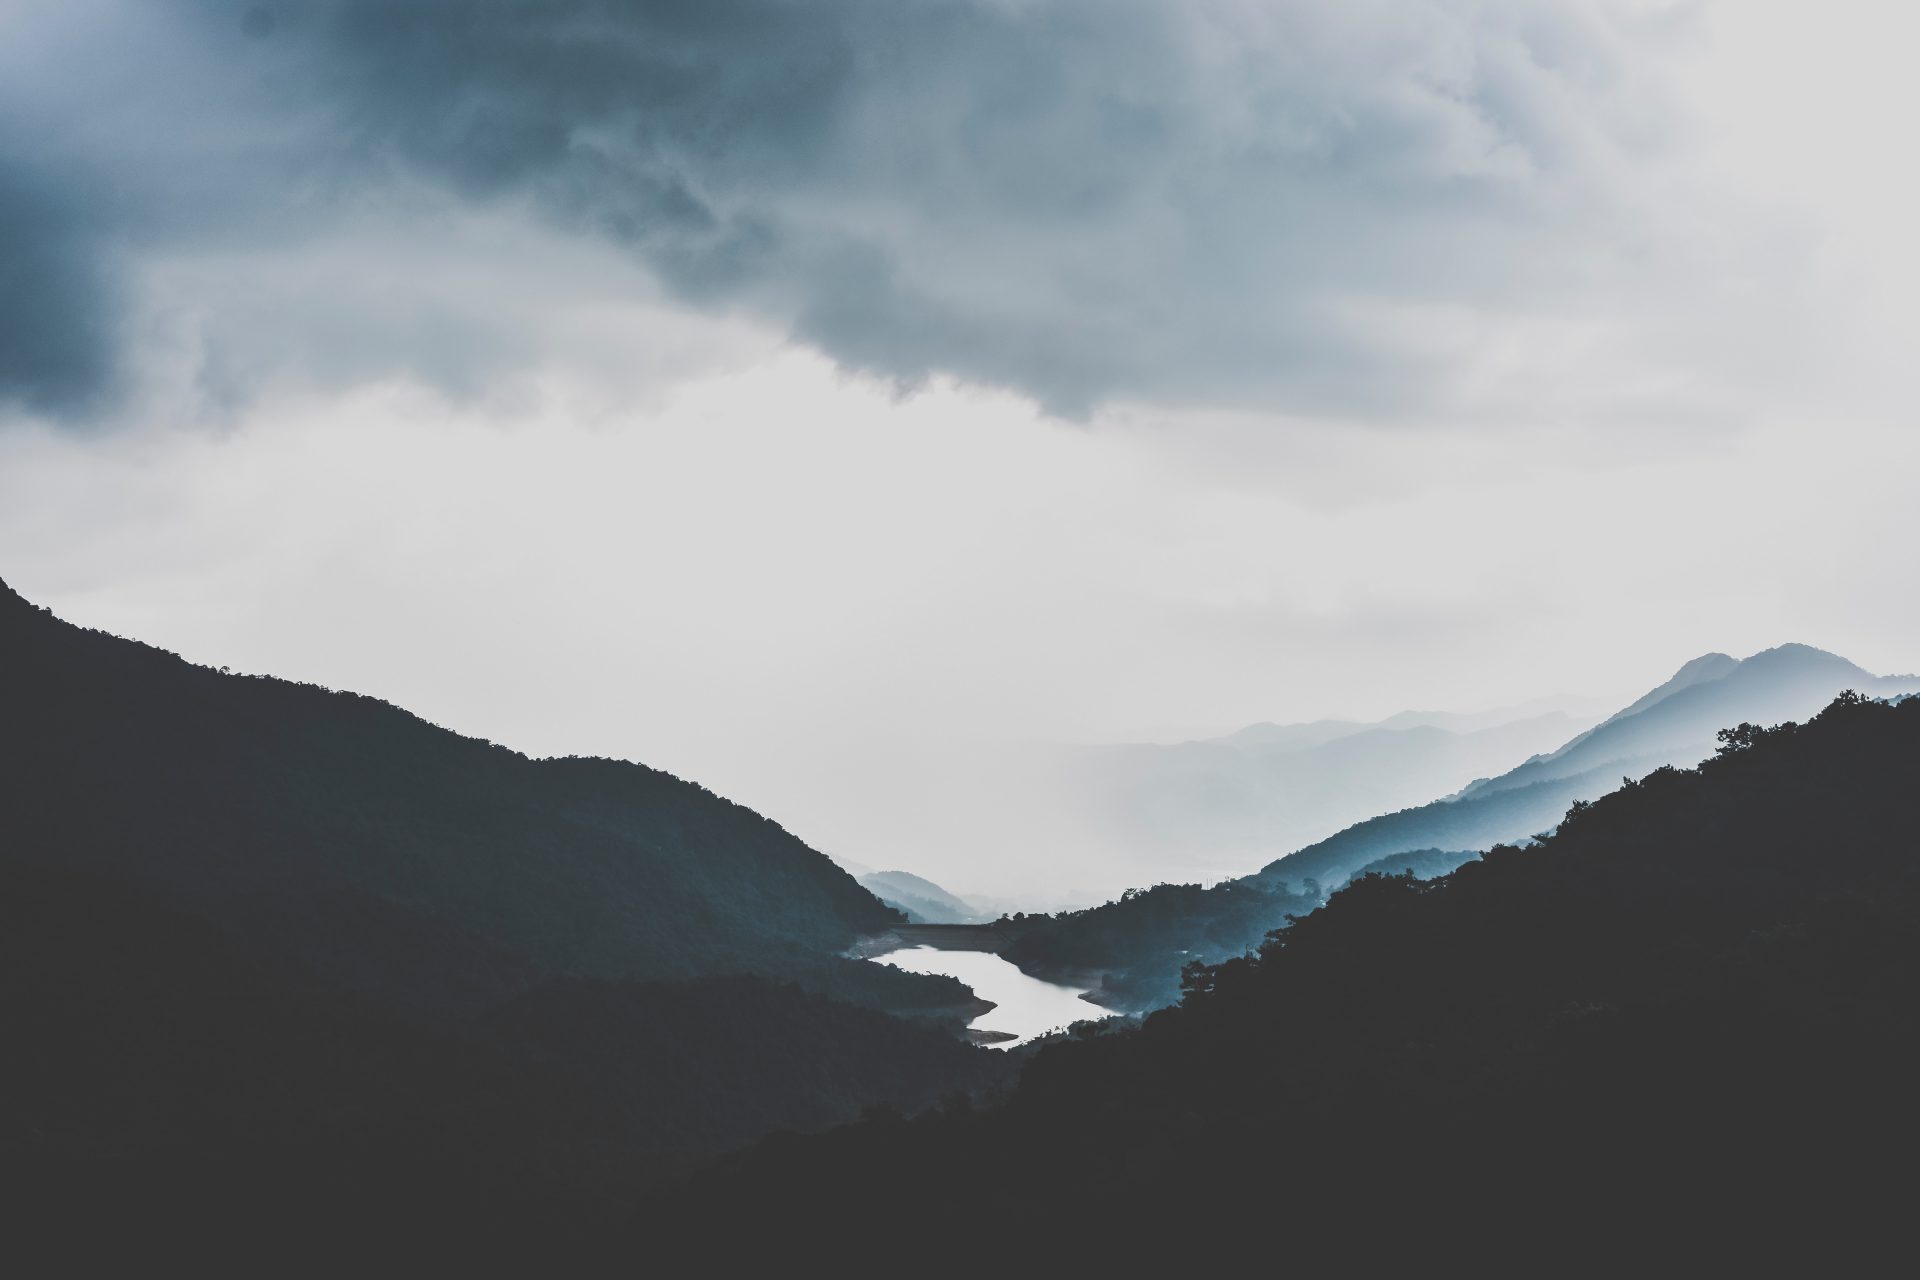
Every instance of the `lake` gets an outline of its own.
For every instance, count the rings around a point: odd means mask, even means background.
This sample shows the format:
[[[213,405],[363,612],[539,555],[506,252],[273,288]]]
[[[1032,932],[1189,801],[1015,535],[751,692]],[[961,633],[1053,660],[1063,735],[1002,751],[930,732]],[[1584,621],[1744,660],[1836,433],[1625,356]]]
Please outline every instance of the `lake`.
[[[1030,976],[992,952],[951,950],[920,946],[886,953],[871,959],[911,972],[952,976],[969,986],[981,998],[997,1006],[969,1024],[974,1031],[1009,1033],[1015,1039],[995,1042],[992,1047],[1011,1048],[1078,1021],[1095,1020],[1115,1016],[1114,1012],[1080,999],[1082,989],[1045,982]]]

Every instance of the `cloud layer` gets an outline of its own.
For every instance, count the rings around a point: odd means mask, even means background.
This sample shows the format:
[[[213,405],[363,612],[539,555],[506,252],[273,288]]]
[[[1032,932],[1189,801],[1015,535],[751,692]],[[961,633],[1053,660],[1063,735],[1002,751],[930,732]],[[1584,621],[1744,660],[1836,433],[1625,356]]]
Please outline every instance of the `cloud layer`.
[[[0,392],[35,409],[82,413],[169,323],[213,397],[243,393],[256,366],[295,350],[312,378],[398,373],[459,391],[546,353],[493,274],[496,314],[476,315],[435,262],[449,218],[521,218],[549,243],[586,240],[618,251],[680,306],[742,317],[819,348],[843,367],[912,386],[938,374],[1014,389],[1069,417],[1114,400],[1370,417],[1572,413],[1671,386],[1672,367],[1612,376],[1646,323],[1671,308],[1671,279],[1700,247],[1647,197],[1676,149],[1668,75],[1689,30],[1682,14],[1621,0],[1542,6],[1517,0],[1313,3],[1230,0],[367,0],[179,8],[47,2],[12,17],[0,146],[0,269],[15,286],[0,305]],[[341,253],[359,246],[358,272],[302,282],[287,264]],[[533,288],[551,265],[533,248],[519,265]],[[379,334],[376,360],[354,357],[354,331]],[[1602,369],[1573,386],[1557,377],[1562,363]]]

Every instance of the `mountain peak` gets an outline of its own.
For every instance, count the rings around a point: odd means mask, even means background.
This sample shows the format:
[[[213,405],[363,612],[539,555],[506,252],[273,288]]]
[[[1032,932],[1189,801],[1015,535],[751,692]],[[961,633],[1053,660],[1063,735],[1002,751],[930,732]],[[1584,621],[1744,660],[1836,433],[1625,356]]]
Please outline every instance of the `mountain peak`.
[[[1714,678],[1738,665],[1737,660],[1724,652],[1712,651],[1686,662],[1666,683],[1670,684],[1685,680],[1690,681],[1705,678]]]
[[[1742,665],[1740,661],[1725,653],[1714,651],[1699,656],[1685,663],[1668,679],[1635,701],[1606,719],[1597,729],[1642,712],[1666,698],[1687,688],[1723,678]],[[1588,735],[1582,735],[1569,744],[1563,751],[1576,745]]]
[[[1745,659],[1740,665],[1744,666],[1754,663],[1765,665],[1776,663],[1819,663],[1824,665],[1841,664],[1850,667],[1857,667],[1854,663],[1841,656],[1817,647],[1795,642],[1790,642],[1760,651]]]

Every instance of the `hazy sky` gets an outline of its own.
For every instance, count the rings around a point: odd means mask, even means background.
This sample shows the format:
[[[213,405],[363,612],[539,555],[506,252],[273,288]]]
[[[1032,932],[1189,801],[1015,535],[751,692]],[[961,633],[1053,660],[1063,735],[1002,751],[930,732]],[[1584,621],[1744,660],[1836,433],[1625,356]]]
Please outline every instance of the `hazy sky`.
[[[624,755],[693,777],[772,815],[829,852],[997,892],[1036,882],[1049,837],[981,774],[999,742],[1176,737],[1261,720],[1489,706],[1558,692],[1634,696],[1698,652],[1813,642],[1881,671],[1920,669],[1914,386],[1920,203],[1908,135],[1920,101],[1907,65],[1920,17],[1895,3],[1126,0],[320,0],[271,4],[0,0],[0,577],[65,615],[212,662],[359,689],[531,752]]]

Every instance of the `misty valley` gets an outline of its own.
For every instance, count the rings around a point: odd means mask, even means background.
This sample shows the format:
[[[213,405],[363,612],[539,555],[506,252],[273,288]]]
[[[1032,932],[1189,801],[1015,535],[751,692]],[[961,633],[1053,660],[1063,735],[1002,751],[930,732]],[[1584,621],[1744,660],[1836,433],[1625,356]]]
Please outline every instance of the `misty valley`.
[[[1835,1159],[1912,1134],[1911,1069],[1920,1063],[1920,885],[1908,814],[1920,749],[1920,678],[1881,677],[1804,645],[1694,660],[1642,698],[1448,795],[1366,819],[1231,879],[1144,886],[1092,907],[997,912],[910,871],[850,873],[754,811],[646,767],[590,758],[533,760],[349,693],[195,666],[138,643],[68,625],[8,591],[0,599],[0,637],[17,682],[1,729],[8,837],[0,860],[7,1164],[30,1230],[104,1266],[135,1239],[232,1264],[301,1237],[308,1260],[394,1250],[483,1268],[603,1268],[635,1253],[751,1263],[833,1249],[844,1230],[893,1250],[993,1223],[1008,1248],[1110,1253],[1129,1237],[1165,1243],[1164,1223],[1206,1221],[1233,1236],[1278,1204],[1320,1226],[1288,1248],[1307,1259],[1353,1230],[1382,1265],[1464,1232],[1489,1195],[1525,1216],[1502,1237],[1517,1250],[1578,1232],[1581,1203],[1626,1193],[1667,1232],[1716,1231],[1784,1198],[1845,1217],[1905,1183],[1833,1175]],[[1313,751],[1374,730],[1350,725],[1303,730]],[[1364,1216],[1388,1203],[1400,1227],[1364,1236]]]
[[[1838,0],[0,0],[0,1277],[911,1278],[1876,1277],[1920,1272],[1920,500],[1920,164],[1920,5]]]

